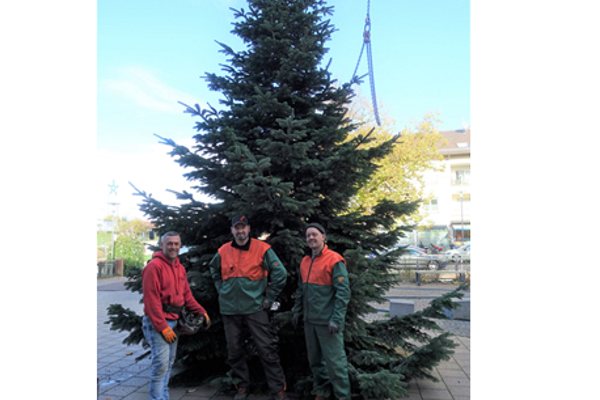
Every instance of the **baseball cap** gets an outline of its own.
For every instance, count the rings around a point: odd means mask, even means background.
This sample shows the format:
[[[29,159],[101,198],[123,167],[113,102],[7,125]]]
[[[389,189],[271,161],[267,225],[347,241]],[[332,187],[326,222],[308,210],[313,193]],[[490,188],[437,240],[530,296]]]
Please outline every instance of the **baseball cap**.
[[[233,227],[239,223],[242,223],[246,225],[250,225],[249,222],[249,221],[246,216],[241,215],[237,215],[233,217],[231,226]]]

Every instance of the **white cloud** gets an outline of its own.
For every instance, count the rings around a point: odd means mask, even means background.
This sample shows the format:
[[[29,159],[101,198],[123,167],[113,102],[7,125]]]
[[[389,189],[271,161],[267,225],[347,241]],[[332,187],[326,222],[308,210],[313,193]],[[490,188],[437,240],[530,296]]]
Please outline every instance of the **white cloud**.
[[[97,218],[103,218],[111,213],[112,206],[107,203],[119,203],[118,214],[131,219],[136,218],[147,219],[139,210],[138,204],[142,202],[143,197],[132,195],[136,192],[128,182],[130,182],[138,189],[152,194],[152,197],[168,205],[178,205],[182,202],[176,199],[176,195],[165,190],[169,189],[181,192],[185,190],[194,194],[194,198],[201,201],[210,201],[205,197],[196,193],[191,187],[198,182],[188,182],[183,176],[186,171],[170,156],[166,153],[170,150],[169,146],[156,144],[145,147],[146,151],[142,153],[132,154],[124,154],[101,149],[97,149],[97,205]],[[191,138],[186,140],[180,140],[178,144],[191,148],[195,141]],[[116,196],[110,193],[113,180],[116,186]]]
[[[136,105],[154,110],[159,111],[177,114],[181,114],[183,107],[177,102],[180,101],[189,105],[200,104],[204,109],[204,104],[192,95],[182,92],[167,85],[162,82],[155,76],[143,68],[135,67],[127,67],[120,70],[119,78],[102,80],[102,85],[109,90],[118,95],[133,101]]]

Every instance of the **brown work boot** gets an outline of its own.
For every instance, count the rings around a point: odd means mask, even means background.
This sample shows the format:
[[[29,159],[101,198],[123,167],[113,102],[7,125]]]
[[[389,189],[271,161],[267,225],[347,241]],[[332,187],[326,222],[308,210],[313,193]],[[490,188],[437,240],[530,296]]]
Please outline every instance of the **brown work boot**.
[[[235,400],[246,400],[246,399],[248,396],[249,395],[248,388],[237,388],[238,392],[235,394],[234,399]]]
[[[273,394],[269,397],[269,400],[286,400],[287,398],[284,391],[280,391],[280,392]]]

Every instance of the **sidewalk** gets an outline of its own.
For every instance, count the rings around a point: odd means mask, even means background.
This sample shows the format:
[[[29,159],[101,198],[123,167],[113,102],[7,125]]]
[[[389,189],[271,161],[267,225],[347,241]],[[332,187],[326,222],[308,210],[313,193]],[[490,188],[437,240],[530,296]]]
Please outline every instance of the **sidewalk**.
[[[125,289],[124,284],[126,277],[98,279],[97,304],[97,374],[99,381],[99,391],[98,400],[148,400],[148,384],[150,373],[150,357],[136,363],[134,359],[150,349],[143,349],[141,345],[128,346],[121,342],[128,336],[129,332],[110,331],[110,324],[103,324],[108,321],[107,308],[110,304],[118,303],[142,315],[143,305],[139,303],[141,295]],[[432,372],[440,381],[434,382],[427,380],[413,380],[409,382],[408,392],[410,396],[403,399],[414,400],[470,400],[470,323],[466,321],[437,321],[441,328],[454,333],[452,339],[457,345],[450,360],[441,362]],[[231,400],[231,396],[217,396],[215,388],[206,385],[196,387],[170,388],[170,400],[198,399]],[[430,292],[439,295],[454,288],[450,285],[437,286],[433,283],[420,287],[427,292],[424,299],[415,301],[415,310],[425,306]],[[389,294],[395,297],[413,297],[425,292],[415,291],[416,285],[408,284],[393,290]],[[250,396],[248,400],[266,400],[268,396]],[[377,305],[380,309],[386,305]]]

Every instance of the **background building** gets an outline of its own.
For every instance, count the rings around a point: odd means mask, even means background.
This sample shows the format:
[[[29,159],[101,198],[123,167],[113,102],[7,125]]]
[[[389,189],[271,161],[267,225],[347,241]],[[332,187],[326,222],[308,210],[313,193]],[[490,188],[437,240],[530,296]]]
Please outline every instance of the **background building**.
[[[424,174],[426,193],[433,193],[433,199],[422,206],[429,213],[429,219],[435,223],[430,235],[426,231],[418,234],[434,244],[441,245],[435,242],[440,240],[446,235],[457,244],[470,242],[471,232],[470,226],[471,216],[471,195],[470,152],[471,147],[470,138],[470,129],[462,130],[444,131],[440,132],[447,141],[446,145],[440,148],[439,152],[445,159],[439,162],[444,170],[440,172],[429,171]],[[442,245],[446,251],[447,246]]]

